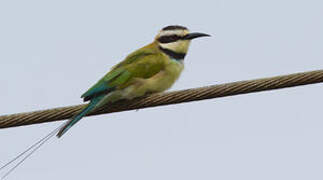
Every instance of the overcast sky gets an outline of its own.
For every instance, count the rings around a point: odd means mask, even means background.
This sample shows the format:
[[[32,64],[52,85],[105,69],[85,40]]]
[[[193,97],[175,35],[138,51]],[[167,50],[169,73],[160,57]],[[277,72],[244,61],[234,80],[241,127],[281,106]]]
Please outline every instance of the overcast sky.
[[[82,103],[80,96],[115,64],[123,59],[130,52],[152,41],[159,29],[167,25],[178,24],[186,26],[193,31],[209,33],[212,37],[195,40],[191,45],[190,50],[185,60],[185,69],[180,78],[171,90],[177,90],[215,84],[314,70],[323,69],[323,0],[273,0],[269,1],[243,0],[176,1],[172,0],[155,1],[147,0],[128,1],[68,0],[45,1],[27,0],[2,0],[0,4],[0,77],[1,89],[0,115],[72,105]],[[53,139],[10,175],[7,180],[21,180],[25,179],[44,180],[70,179],[157,180],[212,180],[216,179],[227,180],[243,179],[248,180],[323,179],[323,119],[322,115],[323,99],[323,84],[318,84],[300,87],[161,107],[84,118],[61,139]],[[57,122],[0,130],[0,164],[5,163],[34,142],[63,122]]]

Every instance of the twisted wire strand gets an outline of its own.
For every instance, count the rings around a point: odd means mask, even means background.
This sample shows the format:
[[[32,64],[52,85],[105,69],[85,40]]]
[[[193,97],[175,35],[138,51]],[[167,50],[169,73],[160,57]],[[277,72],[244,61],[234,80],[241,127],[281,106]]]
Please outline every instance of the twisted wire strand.
[[[252,80],[242,81],[196,88],[164,93],[154,94],[128,101],[129,100],[123,100],[116,103],[106,105],[97,111],[91,113],[88,115],[94,115],[138,109],[173,104],[188,102],[221,97],[264,91],[284,88],[298,86],[323,82],[323,70],[319,70],[315,71],[312,71],[272,77]],[[74,105],[76,106],[71,106],[31,112],[6,115],[0,116],[0,128],[6,128],[26,125],[49,122],[67,119],[72,117],[76,113],[80,111],[85,105]]]

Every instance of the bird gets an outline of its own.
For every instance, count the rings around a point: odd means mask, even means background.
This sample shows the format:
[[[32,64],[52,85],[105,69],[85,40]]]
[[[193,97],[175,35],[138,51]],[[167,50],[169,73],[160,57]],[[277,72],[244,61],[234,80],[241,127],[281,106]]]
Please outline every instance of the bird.
[[[191,40],[201,37],[210,36],[209,34],[195,32],[191,34],[186,27],[178,25],[171,25],[161,29],[155,38],[153,42],[131,53],[122,61],[116,65],[103,77],[80,97],[85,101],[89,101],[88,105],[77,114],[65,123],[65,125],[61,128],[57,134],[57,137],[61,137],[73,126],[89,113],[94,111],[99,108],[108,103],[112,103],[119,100],[124,99],[130,100],[148,94],[162,92],[170,88],[179,77],[184,67],[184,59],[188,51]]]
[[[210,36],[209,34],[194,32],[190,32],[188,28],[180,25],[170,25],[161,29],[155,37],[153,42],[129,54],[124,60],[112,67],[110,71],[106,74],[80,97],[86,102],[90,102],[87,105],[70,119],[49,133],[44,137],[35,143],[7,163],[0,167],[0,172],[13,163],[18,162],[1,178],[4,179],[30,156],[56,134],[58,138],[62,137],[68,130],[88,114],[102,107],[108,103],[112,103],[117,101],[126,99],[129,100],[149,94],[163,92],[171,87],[179,77],[184,68],[184,59],[188,51],[191,41],[197,38]]]

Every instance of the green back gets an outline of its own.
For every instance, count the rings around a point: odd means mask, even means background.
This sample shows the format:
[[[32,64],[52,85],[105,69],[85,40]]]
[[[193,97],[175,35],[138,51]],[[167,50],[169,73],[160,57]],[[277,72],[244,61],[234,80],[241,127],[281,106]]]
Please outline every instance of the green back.
[[[129,55],[121,62],[112,68],[110,72],[109,72],[102,78],[93,86],[86,92],[81,96],[86,101],[90,100],[94,97],[110,92],[116,89],[121,89],[127,87],[128,83],[133,78],[149,78],[153,76],[162,70],[165,66],[167,59],[167,57],[160,52],[156,43],[152,43],[134,52]]]

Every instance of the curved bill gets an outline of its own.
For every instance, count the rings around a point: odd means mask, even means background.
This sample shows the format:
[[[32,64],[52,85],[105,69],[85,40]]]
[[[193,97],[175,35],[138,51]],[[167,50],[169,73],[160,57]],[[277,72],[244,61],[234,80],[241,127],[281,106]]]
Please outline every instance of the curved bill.
[[[187,40],[191,40],[196,38],[210,36],[209,34],[194,32],[196,33],[190,33],[184,36],[183,39]]]

